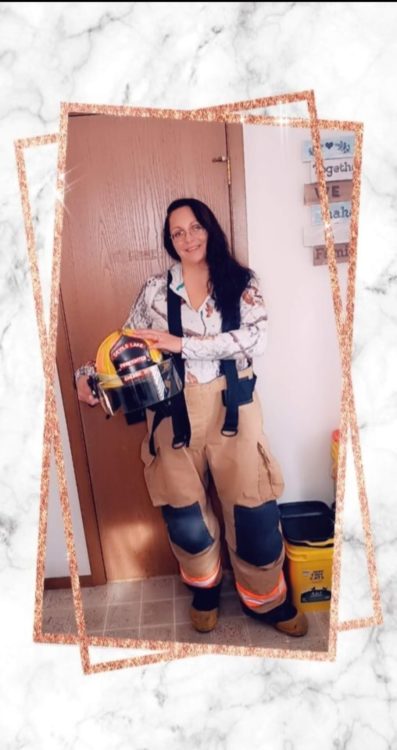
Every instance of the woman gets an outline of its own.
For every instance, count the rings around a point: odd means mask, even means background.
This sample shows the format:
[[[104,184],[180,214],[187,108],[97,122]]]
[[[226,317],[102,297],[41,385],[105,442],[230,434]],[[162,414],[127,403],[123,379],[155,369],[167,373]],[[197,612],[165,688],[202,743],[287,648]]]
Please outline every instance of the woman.
[[[252,356],[263,353],[267,321],[263,300],[253,272],[239,264],[230,253],[225,235],[211,210],[198,199],[175,200],[168,208],[164,228],[164,246],[175,262],[169,272],[148,278],[124,325],[162,351],[173,353],[185,384],[182,400],[174,400],[174,415],[162,418],[147,410],[148,433],[142,445],[145,477],[152,503],[161,507],[172,549],[179,562],[181,578],[193,593],[191,616],[194,627],[201,632],[208,632],[216,626],[222,579],[219,525],[206,492],[210,467],[222,507],[226,537],[237,589],[244,612],[291,636],[302,636],[307,632],[307,618],[291,605],[283,573],[284,548],[276,499],[281,495],[284,485],[279,467],[269,450],[262,429],[261,408],[254,389],[255,381],[251,365]],[[96,403],[87,382],[87,376],[92,371],[88,365],[76,372],[79,399],[92,405]]]

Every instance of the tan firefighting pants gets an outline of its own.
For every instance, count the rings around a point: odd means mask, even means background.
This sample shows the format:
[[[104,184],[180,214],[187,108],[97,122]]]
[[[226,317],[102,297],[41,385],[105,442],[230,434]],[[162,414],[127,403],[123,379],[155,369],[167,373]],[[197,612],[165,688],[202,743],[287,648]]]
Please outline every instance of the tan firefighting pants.
[[[225,535],[234,572],[237,590],[243,602],[254,611],[261,613],[269,611],[285,601],[287,591],[282,569],[285,553],[276,499],[281,495],[284,485],[280,467],[270,452],[262,427],[261,407],[255,391],[253,402],[239,407],[238,435],[232,437],[222,436],[221,431],[225,417],[225,409],[220,392],[226,387],[226,377],[222,376],[206,384],[189,384],[185,386],[185,396],[191,427],[191,439],[189,448],[172,449],[173,434],[171,417],[163,419],[154,432],[156,456],[151,455],[149,449],[149,437],[153,420],[153,412],[147,411],[149,433],[143,441],[141,455],[145,465],[144,472],[149,493],[154,506],[161,506],[166,523],[171,547],[179,563],[182,580],[189,585],[212,588],[222,577],[220,557],[220,536],[219,525],[207,495],[209,466],[221,504],[225,523]],[[244,377],[253,372],[249,369],[239,373],[239,377]]]

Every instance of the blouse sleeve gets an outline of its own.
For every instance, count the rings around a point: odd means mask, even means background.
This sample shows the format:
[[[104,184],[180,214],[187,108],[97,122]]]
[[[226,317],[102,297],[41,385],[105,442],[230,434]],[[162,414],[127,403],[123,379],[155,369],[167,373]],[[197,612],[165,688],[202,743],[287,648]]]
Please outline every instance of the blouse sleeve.
[[[83,376],[91,376],[95,375],[96,371],[95,361],[91,360],[85,363],[78,368],[74,373],[75,383],[77,383],[78,379]]]
[[[148,280],[143,286],[138,296],[132,306],[130,310],[127,318],[123,325],[123,328],[128,328],[143,329],[152,327],[152,321],[150,313],[150,306],[151,308],[150,298],[151,280]]]
[[[183,359],[202,360],[229,359],[239,359],[243,357],[249,360],[264,353],[266,344],[267,324],[267,315],[264,300],[257,281],[252,279],[244,291],[240,301],[240,328],[232,331],[211,335],[191,335],[182,337],[182,355]]]

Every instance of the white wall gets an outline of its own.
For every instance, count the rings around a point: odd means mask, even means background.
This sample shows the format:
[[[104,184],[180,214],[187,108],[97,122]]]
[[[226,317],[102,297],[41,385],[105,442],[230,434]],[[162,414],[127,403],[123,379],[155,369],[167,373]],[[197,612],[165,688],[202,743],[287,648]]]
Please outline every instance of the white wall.
[[[331,432],[339,427],[341,386],[340,363],[328,270],[327,266],[313,266],[312,249],[303,246],[303,227],[309,224],[309,209],[303,205],[303,185],[311,180],[309,164],[301,161],[301,143],[311,138],[308,130],[275,126],[244,125],[249,253],[249,263],[260,277],[269,315],[267,353],[256,361],[259,393],[263,407],[265,432],[268,436],[272,450],[282,466],[286,486],[281,501],[322,500],[331,505],[334,498],[330,455]],[[347,280],[347,264],[337,264],[344,300]]]
[[[51,458],[48,509],[48,521],[45,572],[45,578],[70,576],[68,565],[66,542],[64,532],[54,455],[52,451]],[[60,389],[58,377],[56,375],[56,394],[58,415],[59,419],[69,499],[73,523],[74,539],[79,575],[90,575],[90,568],[74,472]]]

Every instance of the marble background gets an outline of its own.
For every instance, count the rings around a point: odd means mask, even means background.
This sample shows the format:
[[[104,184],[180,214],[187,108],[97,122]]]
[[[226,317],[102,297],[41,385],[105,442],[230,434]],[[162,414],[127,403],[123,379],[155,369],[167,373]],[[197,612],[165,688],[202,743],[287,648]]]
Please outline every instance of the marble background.
[[[1,632],[0,731],[2,748],[109,750],[131,748],[138,750],[201,748],[208,750],[258,748],[285,750],[318,748],[397,748],[396,673],[396,562],[392,547],[396,535],[397,437],[397,311],[396,198],[397,187],[396,102],[397,10],[394,3],[94,3],[0,3],[0,150],[1,440],[0,575],[2,598]],[[77,647],[41,645],[32,642],[34,588],[44,404],[40,354],[13,147],[15,139],[57,131],[60,100],[177,108],[194,108],[311,88],[315,90],[320,117],[364,121],[365,129],[357,276],[353,371],[360,433],[385,625],[339,634],[337,661],[332,663],[212,656],[83,677]],[[363,552],[352,469],[348,473],[341,617],[371,615],[365,576],[356,591],[354,574]]]

